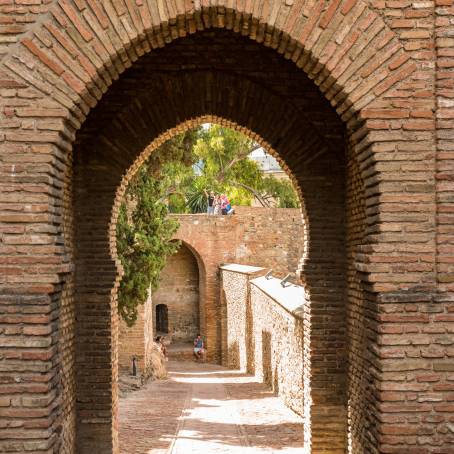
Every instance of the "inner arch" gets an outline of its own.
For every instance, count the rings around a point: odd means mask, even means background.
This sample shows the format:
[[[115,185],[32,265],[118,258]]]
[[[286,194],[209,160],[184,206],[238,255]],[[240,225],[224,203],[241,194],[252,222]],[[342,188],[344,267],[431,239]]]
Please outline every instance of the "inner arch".
[[[351,149],[346,145],[344,125],[331,106],[304,72],[272,50],[226,30],[210,30],[181,39],[142,57],[113,85],[90,114],[77,135],[74,150],[74,177],[73,181],[76,265],[75,279],[77,319],[81,321],[99,316],[100,308],[111,333],[111,347],[94,343],[90,327],[80,323],[77,327],[77,351],[78,415],[92,415],[78,418],[78,448],[81,453],[90,452],[95,440],[101,440],[107,451],[116,443],[116,392],[100,406],[96,406],[99,391],[91,385],[84,369],[96,358],[103,358],[102,362],[112,375],[105,385],[107,389],[115,389],[116,369],[108,367],[116,350],[116,288],[119,278],[115,261],[115,228],[116,210],[128,181],[149,153],[178,132],[206,121],[217,122],[245,132],[278,157],[284,168],[291,175],[301,194],[306,222],[306,236],[294,240],[304,242],[306,251],[300,272],[310,298],[306,313],[308,329],[304,340],[312,367],[306,367],[307,397],[307,443],[316,446],[338,445],[341,453],[346,446],[347,430],[354,432],[352,439],[361,443],[367,421],[358,417],[358,427],[347,427],[347,285],[346,272],[355,242],[361,240],[362,228],[358,228],[356,236],[348,245],[346,238],[346,197],[351,199],[360,222],[362,210],[358,210],[355,193],[362,190],[361,179],[357,179],[355,185],[347,186],[352,193],[346,195],[346,180],[349,172],[359,174]],[[355,351],[359,369],[363,370],[361,346]],[[361,390],[357,411],[363,411],[366,399]],[[323,434],[327,422],[334,427],[329,438]],[[358,280],[353,270],[352,285],[358,286]],[[96,427],[89,423],[94,418],[100,421]],[[212,359],[219,357],[219,351],[213,351]],[[360,290],[352,297],[361,300]],[[210,335],[216,337],[216,325]],[[353,382],[360,389],[363,383]],[[103,416],[109,408],[110,417]]]
[[[277,160],[294,185],[299,197],[301,204],[303,217],[307,226],[308,221],[304,207],[304,198],[297,180],[285,162],[276,150],[260,136],[246,127],[240,125],[231,120],[213,115],[204,115],[185,121],[161,134],[148,145],[137,157],[133,163],[127,170],[123,176],[116,192],[115,200],[112,211],[112,216],[109,229],[111,233],[110,238],[110,246],[112,259],[115,260],[120,274],[121,274],[121,265],[117,258],[116,242],[115,235],[118,213],[118,209],[124,197],[128,184],[139,169],[156,150],[168,140],[191,129],[195,128],[206,123],[217,124],[240,132],[258,144]]]

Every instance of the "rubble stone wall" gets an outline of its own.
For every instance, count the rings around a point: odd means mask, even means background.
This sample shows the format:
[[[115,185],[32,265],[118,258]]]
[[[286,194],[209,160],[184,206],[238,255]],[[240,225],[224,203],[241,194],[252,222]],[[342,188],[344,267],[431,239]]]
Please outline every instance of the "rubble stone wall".
[[[304,328],[304,291],[302,287],[291,285],[282,288],[280,279],[263,276],[265,269],[238,265],[229,265],[221,268],[222,282],[222,303],[225,307],[227,334],[226,351],[223,356],[226,366],[243,370],[253,374],[259,380],[267,384],[294,411],[304,417],[304,354],[303,350]]]

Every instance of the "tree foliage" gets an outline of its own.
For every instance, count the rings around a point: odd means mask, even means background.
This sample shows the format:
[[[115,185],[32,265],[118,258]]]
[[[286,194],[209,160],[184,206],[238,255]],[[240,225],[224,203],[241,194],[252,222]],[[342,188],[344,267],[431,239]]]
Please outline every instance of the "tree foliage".
[[[192,167],[180,162],[171,161],[164,165],[162,174],[169,182],[168,198],[169,210],[173,212],[206,212],[206,190],[227,194],[233,205],[251,205],[254,199],[258,200],[262,206],[299,207],[299,200],[291,182],[287,180],[279,180],[272,176],[265,177],[257,162],[248,158],[250,153],[260,147],[246,136],[236,131],[216,125],[212,125],[207,128],[199,128],[190,139],[193,143],[192,151],[187,160],[193,162]]]
[[[146,301],[149,288],[154,290],[158,287],[160,274],[166,262],[167,257],[176,252],[180,244],[171,240],[179,225],[175,220],[167,217],[168,211],[165,203],[161,200],[163,187],[159,179],[153,176],[148,165],[141,168],[128,186],[125,199],[119,208],[119,215],[117,223],[117,252],[123,267],[124,274],[121,279],[118,295],[118,310],[120,315],[126,322],[131,327],[137,319],[138,307]]]
[[[268,176],[263,179],[263,187],[262,196],[265,200],[270,199],[277,201],[277,208],[296,208],[300,207],[300,202],[294,187],[290,180],[286,179],[279,179],[272,176]]]

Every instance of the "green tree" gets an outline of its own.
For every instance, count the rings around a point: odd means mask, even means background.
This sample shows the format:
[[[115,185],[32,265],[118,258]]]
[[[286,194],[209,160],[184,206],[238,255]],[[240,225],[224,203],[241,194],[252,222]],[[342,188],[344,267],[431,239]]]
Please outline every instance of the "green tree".
[[[211,127],[201,130],[197,141],[194,147],[194,151],[200,170],[199,187],[209,188],[219,193],[228,193],[233,204],[250,205],[261,182],[262,174],[258,165],[248,158],[249,154],[260,146],[244,135],[234,130],[216,125],[211,125]]]
[[[273,176],[268,176],[263,179],[262,192],[262,198],[267,201],[272,200],[277,201],[277,208],[296,208],[300,207],[300,201],[293,185],[291,181],[287,179],[279,179]]]
[[[160,274],[168,256],[176,252],[180,244],[171,241],[172,237],[178,228],[178,223],[167,217],[167,206],[158,200],[162,197],[162,187],[159,181],[151,176],[146,165],[140,169],[127,189],[126,197],[119,209],[119,216],[117,224],[117,250],[124,272],[120,284],[118,295],[118,310],[120,315],[130,327],[137,319],[138,306],[144,303],[148,295],[148,288],[154,290],[158,287]]]
[[[193,148],[199,130],[195,129],[176,136],[151,153],[150,157],[129,183],[124,199],[119,208],[119,214],[116,229],[117,250],[124,272],[120,282],[118,297],[118,312],[130,327],[137,320],[138,306],[144,303],[148,295],[149,288],[155,290],[159,284],[159,277],[168,256],[176,252],[180,243],[171,240],[178,227],[178,222],[167,217],[168,209],[166,202],[170,196],[178,211],[186,206],[185,196],[178,193],[178,187],[185,184],[185,176],[193,163]]]
[[[270,206],[275,203],[279,207],[299,207],[299,200],[291,182],[287,180],[279,180],[272,176],[265,177],[258,164],[249,158],[250,153],[261,147],[250,139],[239,132],[215,124],[208,127],[199,129],[190,137],[193,144],[191,157],[188,153],[188,162],[193,162],[192,167],[177,161],[171,161],[165,164],[162,172],[163,178],[168,180],[168,194],[178,194],[178,197],[169,197],[169,209],[173,212],[206,212],[206,190],[213,190],[218,193],[227,193],[232,205],[250,205],[255,198],[263,206]]]

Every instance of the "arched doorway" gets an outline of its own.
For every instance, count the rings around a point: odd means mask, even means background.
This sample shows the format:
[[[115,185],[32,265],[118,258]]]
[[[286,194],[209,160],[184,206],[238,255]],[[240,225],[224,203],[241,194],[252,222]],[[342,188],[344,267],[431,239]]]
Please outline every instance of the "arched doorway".
[[[192,252],[183,242],[176,253],[169,257],[161,274],[159,288],[154,292],[152,297],[156,312],[156,335],[160,332],[168,334],[167,340],[171,342],[191,342],[200,331],[200,299],[199,268],[198,261]]]
[[[117,139],[117,146],[123,150],[131,149],[131,144],[146,151],[143,155],[118,153],[119,159],[131,162],[131,172],[138,167],[147,153],[176,133],[204,122],[221,123],[244,132],[278,156],[286,171],[290,173],[301,193],[306,221],[308,243],[302,263],[302,273],[308,290],[314,288],[310,306],[323,314],[319,329],[307,332],[306,343],[311,343],[312,370],[307,368],[307,389],[315,385],[308,401],[311,417],[312,438],[320,437],[320,443],[327,443],[324,428],[328,418],[335,429],[330,432],[329,445],[334,438],[341,447],[346,443],[347,412],[346,397],[346,293],[345,187],[347,155],[343,123],[303,72],[271,50],[264,48],[228,31],[219,30],[202,32],[175,42],[161,50],[143,57],[113,86],[94,110],[85,124],[86,139],[80,133],[79,154],[86,155],[93,146],[93,132],[106,138],[118,130],[132,131]],[[214,306],[206,310],[206,337],[220,349],[219,309]],[[194,65],[189,73],[167,72],[167,60],[180,61],[181,66]],[[117,104],[120,99],[131,100],[141,84],[144,92],[140,103],[130,102]],[[355,207],[359,223],[357,233],[362,238],[362,205]],[[154,97],[165,92],[166,103],[158,110]],[[287,87],[285,94],[275,90],[275,84],[280,84],[285,75]],[[117,197],[128,180],[129,172],[115,191]],[[186,121],[174,123],[182,107]],[[268,67],[269,74],[256,72],[257,67]],[[361,178],[352,192],[362,191]],[[358,168],[352,165],[349,170],[357,176]],[[161,117],[158,112],[170,110],[167,117]],[[148,123],[136,122],[136,118],[149,119]],[[112,156],[111,145],[105,152]],[[195,57],[191,49],[200,49]],[[350,161],[354,163],[354,156],[350,152]],[[354,201],[361,204],[360,195]],[[95,177],[95,182],[106,179]],[[300,93],[296,102],[294,93]],[[148,142],[157,133],[157,139]],[[357,362],[363,359],[359,353]],[[242,50],[247,43],[247,51]]]
[[[266,143],[277,143],[279,152],[272,146],[267,146],[278,155],[290,173],[300,159],[309,159],[314,148],[319,150],[320,156],[301,169],[297,184],[304,196],[305,215],[312,220],[307,223],[312,248],[306,248],[306,257],[302,264],[308,290],[313,286],[315,291],[310,303],[326,315],[320,328],[322,335],[309,339],[316,331],[307,333],[306,342],[311,342],[313,368],[308,376],[308,390],[313,382],[315,386],[311,396],[311,415],[312,439],[320,437],[320,443],[325,444],[324,426],[329,418],[335,428],[330,433],[330,444],[334,438],[340,446],[344,446],[346,438],[347,412],[346,407],[345,332],[346,308],[344,299],[346,283],[345,274],[345,190],[344,185],[346,152],[340,145],[343,139],[343,125],[327,103],[320,98],[320,104],[312,103],[313,108],[321,109],[324,120],[322,128],[329,128],[331,135],[338,135],[332,145],[311,121],[309,127],[313,133],[308,141],[304,136],[304,130],[300,122],[305,122],[307,117],[301,117],[288,97],[285,102],[267,86],[265,81],[245,79],[240,75],[202,69],[207,60],[199,52],[201,69],[183,77],[177,73],[172,76],[173,83],[180,88],[167,94],[168,106],[179,106],[180,100],[171,98],[181,92],[192,94],[186,101],[194,117],[193,124],[201,123],[206,116],[196,114],[205,111],[206,88],[210,87],[208,96],[217,114],[211,121],[230,124],[241,123],[240,129]],[[207,32],[181,42],[176,42],[173,48],[177,53],[184,52],[187,44],[209,48],[213,38],[217,36],[221,43],[226,39],[228,44],[222,53],[226,55],[231,47],[230,58],[237,58],[239,68],[243,65],[251,71],[265,63],[252,60],[251,56],[235,52],[236,46],[241,47],[243,38],[232,35],[228,32]],[[136,77],[143,77],[147,66],[144,60],[144,65],[137,73],[134,67],[127,73],[132,78],[120,80],[105,97],[105,103],[100,104],[93,112],[94,125],[88,119],[86,124],[88,135],[92,127],[99,133],[96,121],[112,113],[110,99],[129,94],[127,85],[138,87]],[[206,314],[207,338],[211,339],[210,344],[220,346],[218,309],[215,305]],[[148,67],[152,72],[147,89],[148,96],[166,91],[162,78],[154,76],[154,71],[160,68],[158,60],[153,59],[153,64]],[[139,105],[133,104],[115,115],[124,115],[126,119],[145,118],[144,106],[153,105],[151,100],[145,100]],[[133,140],[138,138],[141,147],[146,148],[145,136],[148,126],[136,124],[141,130],[119,140],[126,141],[120,148],[130,147]],[[274,63],[283,66],[296,85],[303,82],[304,74],[298,71],[293,65],[278,58]],[[273,58],[272,51],[256,49],[254,53],[256,60]],[[164,138],[192,125],[190,120],[164,133]],[[256,117],[254,124],[248,125],[248,117],[255,114],[258,102],[262,104],[258,110],[264,114]],[[231,105],[240,106],[246,102],[246,109],[233,113]],[[80,154],[85,154],[84,147],[89,144],[83,138],[79,145]],[[215,94],[229,92],[228,100]],[[110,122],[113,129],[125,128]],[[337,320],[335,326],[328,321],[333,317]],[[305,78],[306,89],[312,86]],[[169,55],[162,53],[162,58],[167,59]],[[110,126],[103,132],[109,135]],[[249,93],[249,98],[244,99],[244,93]],[[306,108],[310,101],[304,100]],[[235,87],[234,92],[227,87]],[[157,124],[154,119],[149,124]],[[329,265],[325,261],[329,255]],[[361,185],[354,188],[361,190]]]
[[[152,2],[109,5],[62,2],[36,26],[36,35],[25,34],[22,42],[3,61],[18,102],[18,133],[9,131],[5,138],[19,154],[18,164],[41,152],[45,165],[26,170],[21,184],[37,184],[43,199],[31,203],[46,213],[23,218],[43,237],[30,234],[21,240],[30,246],[31,265],[24,265],[25,285],[20,291],[24,301],[40,302],[43,317],[61,321],[53,339],[42,341],[42,369],[54,371],[42,379],[51,387],[58,375],[58,393],[41,408],[48,432],[38,435],[46,450],[63,445],[72,449],[77,432],[78,452],[116,452],[116,351],[115,286],[117,267],[110,248],[114,232],[110,223],[112,207],[124,174],[148,144],[173,132],[173,128],[206,115],[217,116],[257,135],[276,151],[297,180],[304,201],[307,230],[301,275],[311,298],[307,316],[308,394],[307,398],[308,440],[315,452],[330,448],[343,453],[347,432],[354,452],[379,452],[397,404],[379,405],[377,395],[393,382],[390,376],[400,359],[387,356],[383,334],[376,326],[383,322],[382,305],[411,301],[427,301],[423,294],[433,280],[430,270],[408,266],[432,261],[423,245],[433,240],[430,227],[413,238],[412,234],[421,214],[433,220],[432,208],[423,204],[416,218],[398,204],[426,194],[413,180],[411,169],[395,184],[395,171],[386,164],[412,149],[408,130],[419,127],[409,117],[417,98],[411,86],[398,115],[405,119],[396,125],[393,107],[384,95],[390,92],[399,97],[399,83],[416,70],[394,33],[361,1],[335,1],[325,10],[325,2],[307,2],[284,5],[258,3],[226,8],[223,4],[211,7],[167,5],[166,12]],[[390,216],[405,237],[396,239],[384,227],[383,216]],[[203,36],[202,30],[214,26],[248,35],[257,43],[219,29]],[[417,431],[418,423],[406,414],[400,435],[405,444],[407,422]],[[14,184],[20,181],[15,163],[9,171]],[[25,376],[23,386],[33,391],[34,381]],[[4,294],[18,295],[9,283]],[[52,245],[40,249],[36,241]],[[55,406],[59,408],[59,418],[53,418]],[[215,312],[206,315],[216,319]]]
[[[157,304],[155,309],[156,319],[156,331],[159,333],[163,333],[167,334],[169,332],[168,307],[166,304]]]

